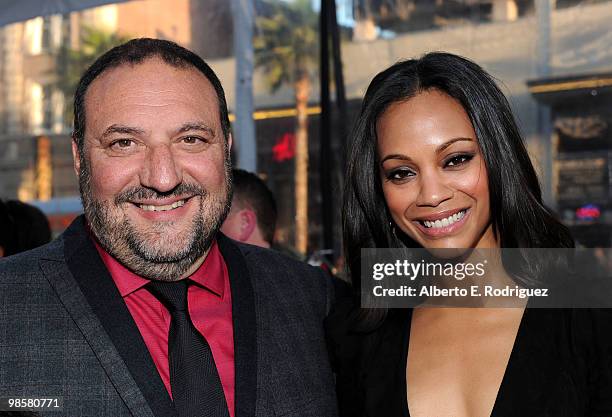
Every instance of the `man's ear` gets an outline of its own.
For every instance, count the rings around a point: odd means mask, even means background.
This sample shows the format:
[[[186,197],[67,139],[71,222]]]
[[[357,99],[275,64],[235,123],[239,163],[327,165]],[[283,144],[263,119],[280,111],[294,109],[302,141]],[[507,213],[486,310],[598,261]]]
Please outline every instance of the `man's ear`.
[[[248,241],[255,230],[257,226],[257,217],[254,211],[248,208],[244,208],[239,212],[240,226],[240,241]]]
[[[0,258],[4,257],[4,249],[1,245],[0,248]]]
[[[76,142],[76,141],[73,137],[72,141],[72,145],[73,165],[75,173],[77,175],[77,179],[80,175],[80,165],[81,161],[80,160],[78,148]]]
[[[227,153],[225,156],[231,163],[232,161],[232,146],[234,143],[234,139],[232,136],[232,132],[230,132],[227,136],[227,148],[226,146],[225,151]]]

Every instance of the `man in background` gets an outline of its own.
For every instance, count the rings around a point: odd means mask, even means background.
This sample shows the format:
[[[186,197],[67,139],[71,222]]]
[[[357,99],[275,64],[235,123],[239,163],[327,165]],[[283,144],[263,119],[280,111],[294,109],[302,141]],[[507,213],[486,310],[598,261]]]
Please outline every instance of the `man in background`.
[[[273,244],[277,215],[276,203],[273,194],[262,180],[256,175],[241,169],[233,169],[233,182],[234,192],[230,211],[221,228],[222,233],[234,240],[266,248],[270,248]]]
[[[48,219],[41,210],[34,206],[17,200],[12,200],[4,201],[0,200],[0,258],[12,255],[38,247],[47,243],[51,240],[51,231]]]

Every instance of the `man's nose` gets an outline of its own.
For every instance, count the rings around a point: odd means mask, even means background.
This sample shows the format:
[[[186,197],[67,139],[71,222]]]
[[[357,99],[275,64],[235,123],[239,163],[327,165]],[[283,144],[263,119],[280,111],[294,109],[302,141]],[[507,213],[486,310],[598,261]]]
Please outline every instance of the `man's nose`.
[[[154,147],[148,148],[144,165],[141,174],[141,184],[146,187],[162,192],[169,192],[182,182],[182,173],[172,152],[170,145],[161,145]]]
[[[422,176],[420,180],[420,188],[416,203],[419,206],[425,206],[436,207],[443,202],[453,197],[453,189],[447,183],[442,176],[436,173],[429,173]]]

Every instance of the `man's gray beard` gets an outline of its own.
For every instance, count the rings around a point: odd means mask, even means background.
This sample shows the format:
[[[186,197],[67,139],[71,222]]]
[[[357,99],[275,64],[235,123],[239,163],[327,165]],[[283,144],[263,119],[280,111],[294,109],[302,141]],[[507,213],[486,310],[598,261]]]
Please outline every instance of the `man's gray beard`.
[[[147,231],[148,239],[141,232],[137,232],[127,217],[121,220],[111,214],[109,205],[113,204],[120,211],[121,195],[117,196],[114,203],[107,203],[97,200],[93,195],[91,188],[91,174],[87,157],[80,157],[81,166],[79,178],[79,185],[84,212],[90,228],[102,247],[122,264],[136,274],[144,278],[163,281],[178,281],[184,273],[192,267],[197,260],[203,256],[210,247],[229,211],[232,191],[231,184],[231,167],[228,160],[225,164],[227,183],[225,199],[212,196],[198,185],[181,184],[169,194],[187,191],[197,194],[194,198],[199,197],[199,209],[186,236],[169,235],[166,230],[168,226],[159,227],[158,230]],[[170,245],[175,251],[165,251],[161,248],[152,247],[151,242],[172,239],[178,239],[177,245]],[[134,192],[142,198],[154,198],[155,191],[141,188]],[[207,199],[211,203],[205,213],[204,203]]]

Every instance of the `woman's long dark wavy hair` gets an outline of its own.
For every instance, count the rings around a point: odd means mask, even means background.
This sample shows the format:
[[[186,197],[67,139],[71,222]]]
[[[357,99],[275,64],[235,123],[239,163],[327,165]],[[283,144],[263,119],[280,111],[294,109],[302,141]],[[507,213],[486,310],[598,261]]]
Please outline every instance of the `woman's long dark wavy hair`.
[[[363,101],[360,114],[353,129],[348,159],[343,214],[343,235],[346,260],[357,298],[360,291],[360,249],[365,248],[391,248],[405,246],[420,246],[403,234],[400,241],[392,231],[391,218],[385,203],[379,172],[376,126],[378,119],[391,104],[407,100],[422,92],[435,89],[457,100],[463,107],[471,120],[487,170],[492,228],[501,248],[571,248],[575,244],[568,229],[557,220],[549,209],[543,204],[539,182],[507,100],[490,75],[472,61],[450,53],[437,52],[425,54],[422,58],[399,62],[375,76],[369,86]],[[361,329],[375,329],[387,315],[385,309],[367,310],[361,309],[358,321]]]

